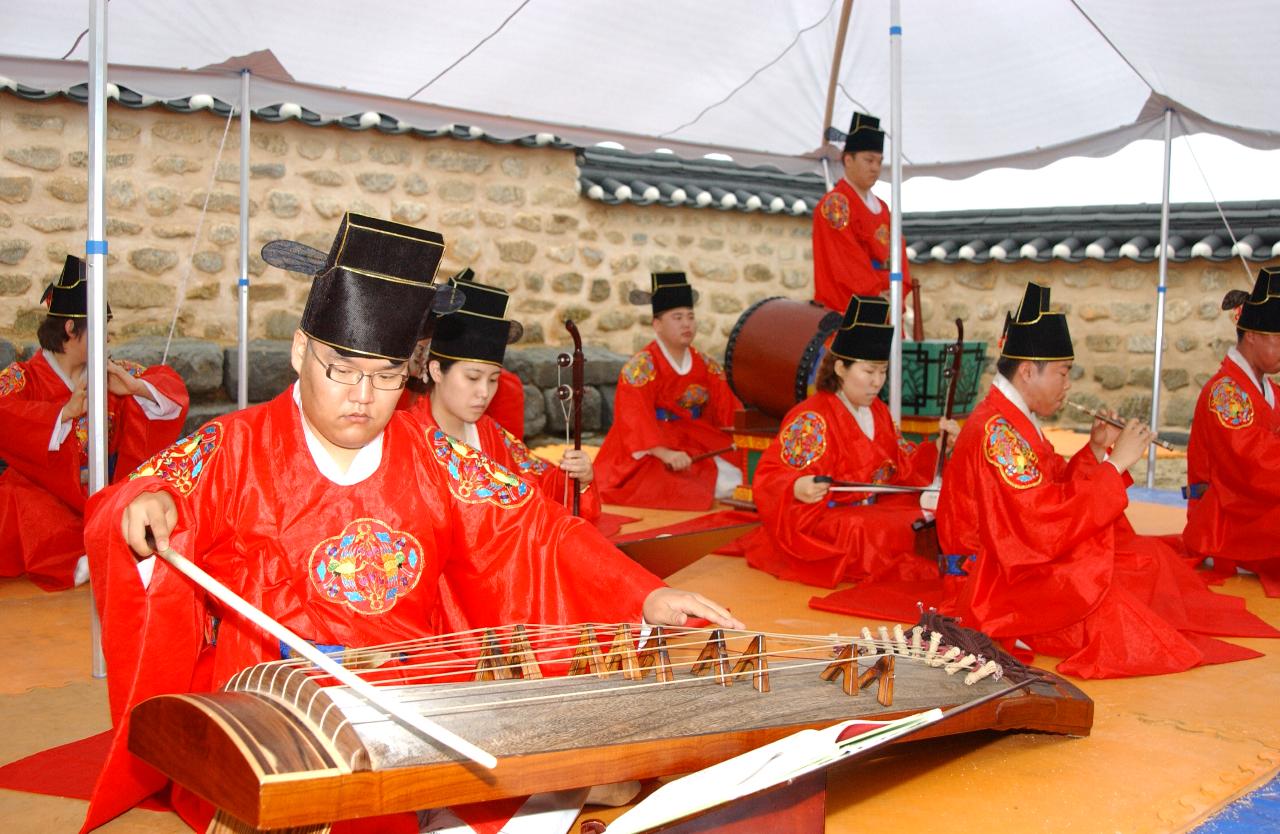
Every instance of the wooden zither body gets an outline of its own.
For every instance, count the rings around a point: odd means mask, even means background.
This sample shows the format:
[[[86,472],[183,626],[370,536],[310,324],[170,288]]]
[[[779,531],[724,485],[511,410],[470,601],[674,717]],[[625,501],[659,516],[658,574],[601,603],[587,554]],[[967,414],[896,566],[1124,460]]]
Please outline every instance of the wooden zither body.
[[[496,755],[499,765],[489,771],[388,718],[343,687],[331,686],[304,662],[282,661],[246,669],[221,692],[160,696],[134,709],[129,744],[134,753],[246,825],[241,830],[281,828],[687,772],[705,767],[802,729],[823,727],[852,718],[883,720],[931,708],[959,705],[1005,688],[1016,675],[1036,677],[1029,686],[942,722],[919,737],[989,729],[1088,735],[1092,723],[1093,703],[1068,682],[1039,670],[1009,670],[962,653],[921,629],[844,638],[674,629],[641,635],[637,626],[600,625],[570,627],[515,626],[348,654],[348,666],[378,666],[373,673],[399,703]]]

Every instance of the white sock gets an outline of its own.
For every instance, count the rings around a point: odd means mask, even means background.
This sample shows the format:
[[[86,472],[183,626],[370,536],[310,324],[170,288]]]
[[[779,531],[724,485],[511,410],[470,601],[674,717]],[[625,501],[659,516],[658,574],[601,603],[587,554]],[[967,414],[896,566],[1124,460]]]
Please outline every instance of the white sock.
[[[90,577],[89,564],[87,559],[87,555],[81,555],[77,560],[73,576],[74,586],[80,586],[88,582]]]

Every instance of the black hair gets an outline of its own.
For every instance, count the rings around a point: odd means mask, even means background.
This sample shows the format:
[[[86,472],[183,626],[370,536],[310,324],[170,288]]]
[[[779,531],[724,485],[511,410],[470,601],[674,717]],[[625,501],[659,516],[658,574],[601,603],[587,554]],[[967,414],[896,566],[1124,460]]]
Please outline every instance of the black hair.
[[[1018,367],[1024,363],[1029,362],[1035,366],[1038,374],[1048,364],[1048,360],[1035,360],[1017,359],[1005,357],[997,358],[996,367],[997,372],[1007,380],[1012,381],[1017,372]]]
[[[41,347],[53,353],[64,353],[66,342],[86,331],[87,327],[87,318],[69,318],[61,316],[46,315],[37,328],[37,338]],[[72,335],[67,334],[65,326],[66,321],[73,322]]]

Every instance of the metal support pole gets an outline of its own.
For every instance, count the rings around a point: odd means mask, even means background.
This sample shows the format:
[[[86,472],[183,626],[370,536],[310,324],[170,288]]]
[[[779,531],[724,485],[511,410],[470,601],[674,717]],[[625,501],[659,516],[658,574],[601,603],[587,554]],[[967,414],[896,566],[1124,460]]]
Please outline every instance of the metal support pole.
[[[1159,427],[1162,357],[1164,341],[1169,225],[1169,214],[1171,167],[1171,138],[1172,110],[1166,109],[1164,113],[1164,155],[1157,300],[1155,343],[1155,353],[1153,365],[1152,400],[1150,426],[1153,432]],[[1153,444],[1149,447],[1146,483],[1147,488],[1154,488],[1157,447]]]
[[[829,160],[824,156],[821,161],[824,180],[826,190],[829,191],[833,188],[833,183],[830,169]]]
[[[107,424],[105,367],[106,361],[106,275],[107,242],[105,238],[105,165],[107,0],[89,0],[89,19],[88,180],[87,237],[86,241],[88,364],[87,369],[87,407],[89,442],[89,494],[95,493],[108,485],[107,456]],[[91,613],[92,675],[96,678],[105,677],[106,671],[102,645],[101,624],[91,595]]]
[[[237,405],[241,410],[248,406],[248,377],[249,259],[249,172],[250,112],[249,93],[251,73],[246,69],[241,71],[240,158],[240,228],[239,232],[240,252],[240,274],[238,282],[237,383]]]
[[[890,139],[892,143],[890,249],[890,288],[891,320],[894,330],[890,359],[889,377],[890,383],[889,406],[894,423],[899,423],[901,419],[902,379],[902,332],[903,280],[901,191],[902,152],[901,51],[902,31],[899,0],[892,0],[890,36],[891,81]]]

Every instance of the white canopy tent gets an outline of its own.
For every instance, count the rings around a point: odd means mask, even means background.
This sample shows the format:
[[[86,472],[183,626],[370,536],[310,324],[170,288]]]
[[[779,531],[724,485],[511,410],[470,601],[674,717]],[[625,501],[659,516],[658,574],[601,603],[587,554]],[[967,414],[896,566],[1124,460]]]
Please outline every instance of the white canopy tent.
[[[104,44],[113,65],[89,93],[99,103],[107,82],[159,100],[209,96],[236,107],[247,96],[250,110],[350,121],[385,130],[441,130],[459,123],[504,140],[533,134],[582,146],[611,140],[636,153],[666,148],[687,156],[724,152],[745,165],[769,163],[788,171],[814,170],[835,148],[825,142],[828,126],[844,127],[854,109],[885,116],[893,136],[895,198],[902,178],[916,174],[958,178],[994,167],[1036,167],[1070,155],[1105,155],[1137,139],[1206,131],[1258,148],[1280,148],[1280,21],[1270,0],[905,0],[820,0],[639,0],[587,3],[558,0],[508,0],[460,5],[442,0],[380,0],[367,4],[321,0],[214,0],[194,5],[162,0],[118,0],[110,6],[110,39],[103,42],[106,0],[73,0],[1,1],[0,83],[63,91],[88,80],[89,45]],[[246,83],[232,57],[269,49],[284,71]],[[1152,423],[1158,415],[1165,270],[1161,247]],[[99,106],[89,180],[102,176]],[[894,241],[899,240],[901,206],[894,199]],[[106,245],[92,223],[89,251]],[[890,15],[901,28],[890,38]]]

